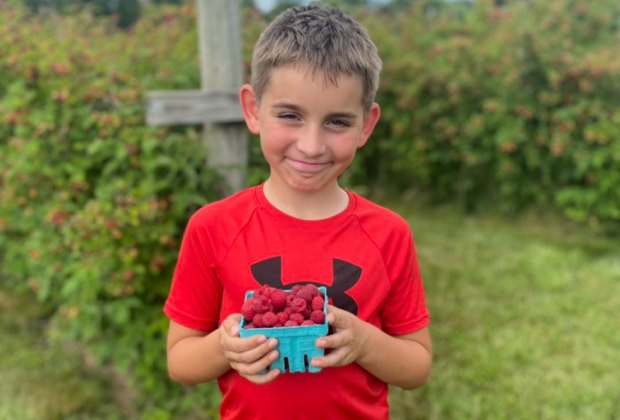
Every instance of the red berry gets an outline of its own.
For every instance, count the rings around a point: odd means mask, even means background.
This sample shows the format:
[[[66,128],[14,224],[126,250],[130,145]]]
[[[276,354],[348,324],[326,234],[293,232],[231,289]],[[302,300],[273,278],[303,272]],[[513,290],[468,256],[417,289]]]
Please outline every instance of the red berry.
[[[302,298],[296,298],[291,302],[291,306],[295,312],[299,312],[300,313],[304,311],[306,309],[307,305],[306,300]]]
[[[251,299],[253,298],[251,298],[248,300],[242,305],[241,312],[242,315],[247,322],[251,322],[255,314],[253,301]]]
[[[313,325],[315,324],[312,320],[308,319],[309,320],[305,320],[300,324],[303,326],[309,325]]]
[[[262,314],[258,313],[253,318],[252,324],[253,323],[255,327],[259,328],[263,327],[262,318]]]
[[[316,324],[323,324],[325,320],[325,313],[321,310],[314,310],[309,318]]]
[[[278,322],[278,318],[273,312],[269,311],[262,315],[262,316],[261,320],[264,327],[272,327]]]
[[[270,296],[271,302],[272,305],[274,310],[278,311],[280,310],[286,305],[287,301],[287,296],[282,290],[274,289]]]
[[[276,314],[278,319],[278,322],[282,324],[289,320],[289,313],[285,312],[287,311],[283,311]]]
[[[288,320],[284,325],[284,327],[295,327],[299,325],[298,323],[292,320]]]
[[[270,305],[269,298],[264,295],[260,295],[255,297],[254,301],[253,306],[255,313],[262,314],[270,310],[271,309]]]
[[[302,288],[296,293],[297,298],[301,298],[305,300],[305,301],[309,303],[312,300],[313,296],[311,291],[306,288]]]
[[[296,313],[294,313],[290,315],[289,319],[290,321],[294,321],[297,325],[301,324],[305,319],[302,314]]]
[[[320,296],[315,296],[312,300],[311,304],[311,308],[314,310],[323,310],[324,306],[324,299]]]

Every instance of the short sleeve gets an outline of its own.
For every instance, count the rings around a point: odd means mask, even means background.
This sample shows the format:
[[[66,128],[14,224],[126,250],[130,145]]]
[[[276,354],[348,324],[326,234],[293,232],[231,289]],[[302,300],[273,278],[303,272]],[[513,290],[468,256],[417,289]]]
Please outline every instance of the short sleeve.
[[[422,279],[419,268],[413,238],[410,234],[404,239],[406,246],[398,247],[400,255],[393,259],[405,261],[402,265],[397,265],[397,271],[391,272],[392,282],[390,290],[381,310],[382,329],[390,335],[401,335],[416,331],[428,325],[430,321],[429,312],[426,304]]]
[[[222,293],[222,288],[216,273],[216,260],[208,231],[202,217],[197,212],[190,220],[183,238],[169,294],[164,306],[164,313],[172,320],[182,325],[192,329],[204,331],[212,331],[217,327]]]

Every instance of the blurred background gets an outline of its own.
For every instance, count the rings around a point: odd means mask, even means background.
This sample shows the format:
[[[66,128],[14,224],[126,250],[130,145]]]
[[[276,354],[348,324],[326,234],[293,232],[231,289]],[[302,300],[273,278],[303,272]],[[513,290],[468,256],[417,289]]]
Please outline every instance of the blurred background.
[[[374,0],[324,1],[350,12],[365,25],[385,60],[378,100],[382,108],[381,124],[342,180],[345,185],[397,211],[410,222],[415,238],[431,314],[435,353],[433,378],[427,386],[415,391],[390,390],[393,419],[618,419],[620,410],[620,143],[620,3],[616,0]],[[185,223],[196,208],[222,197],[220,174],[209,166],[200,125],[153,127],[145,123],[145,97],[150,90],[199,89],[200,77],[195,1],[189,0],[0,0],[0,316],[0,419],[120,418],[175,419],[217,418],[219,395],[213,383],[187,389],[168,380],[165,365],[166,319],[162,312]],[[248,80],[251,49],[267,22],[294,1],[240,1],[244,80]],[[255,185],[267,177],[256,139],[250,139],[247,185]]]

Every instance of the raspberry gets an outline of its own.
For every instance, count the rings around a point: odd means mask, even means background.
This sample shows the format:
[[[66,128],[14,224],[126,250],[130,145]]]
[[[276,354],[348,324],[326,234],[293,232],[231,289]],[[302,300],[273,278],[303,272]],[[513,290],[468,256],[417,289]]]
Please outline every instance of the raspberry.
[[[276,314],[278,319],[278,322],[282,324],[289,320],[289,313],[284,311],[283,311]]]
[[[253,298],[250,298],[242,305],[241,312],[242,315],[247,322],[251,322],[255,314]]]
[[[302,323],[305,320],[302,314],[296,313],[294,313],[290,315],[289,320],[295,322],[297,326],[298,325]]]
[[[260,296],[255,296],[253,306],[255,313],[262,314],[270,310],[270,306],[269,298],[263,295],[258,295]]]
[[[250,323],[244,325],[244,329],[252,329],[256,327],[253,324],[253,323],[250,322]]]
[[[312,300],[314,296],[312,289],[307,287],[303,287],[297,292],[296,296],[299,298],[303,298],[306,302],[310,303]]]
[[[310,317],[310,321],[311,320],[316,324],[323,324],[325,320],[325,313],[321,310],[317,310],[313,311]]]
[[[296,285],[291,288],[291,292],[290,293],[295,296],[296,296],[298,292],[303,286],[301,285]]]
[[[288,320],[284,325],[284,327],[295,327],[299,325],[298,323],[292,320]]]
[[[306,309],[307,305],[306,300],[302,298],[296,298],[291,302],[291,306],[295,312],[302,312]]]
[[[254,326],[258,328],[263,327],[262,318],[262,314],[258,313],[253,317],[252,324],[253,322]]]
[[[300,325],[304,326],[309,325],[313,325],[315,324],[312,320],[308,319],[309,320],[304,320]]]
[[[274,289],[270,296],[271,302],[274,310],[278,311],[282,309],[286,305],[287,301],[287,297],[286,293],[281,290],[277,289]]]
[[[261,320],[264,327],[271,327],[275,325],[278,321],[278,318],[273,312],[269,311],[262,315],[262,316]]]
[[[324,299],[320,296],[315,296],[312,300],[311,304],[311,308],[314,310],[323,310],[324,306]]]
[[[292,293],[294,292],[291,292],[286,295],[286,304],[287,306],[291,306],[292,301],[296,298],[295,294]]]

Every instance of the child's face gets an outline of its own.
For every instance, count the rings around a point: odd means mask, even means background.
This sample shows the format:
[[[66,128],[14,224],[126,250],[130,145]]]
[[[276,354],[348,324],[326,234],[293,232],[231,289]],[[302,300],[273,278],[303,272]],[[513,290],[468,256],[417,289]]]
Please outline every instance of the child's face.
[[[273,71],[269,84],[262,96],[260,104],[256,103],[252,88],[246,85],[241,92],[241,99],[248,126],[253,133],[260,135],[262,151],[271,169],[270,180],[275,185],[301,192],[318,192],[337,186],[337,179],[351,163],[358,148],[363,146],[372,132],[380,114],[379,107],[375,103],[366,114],[362,105],[362,82],[358,76],[341,75],[335,84],[327,80],[321,74],[313,75],[304,68],[284,67]]]

